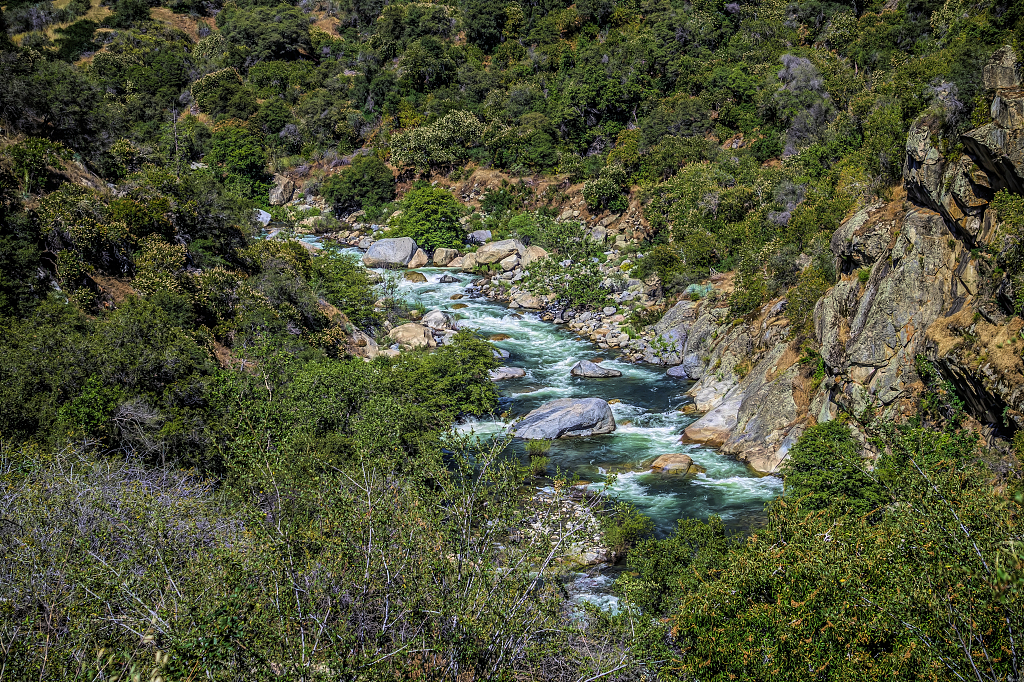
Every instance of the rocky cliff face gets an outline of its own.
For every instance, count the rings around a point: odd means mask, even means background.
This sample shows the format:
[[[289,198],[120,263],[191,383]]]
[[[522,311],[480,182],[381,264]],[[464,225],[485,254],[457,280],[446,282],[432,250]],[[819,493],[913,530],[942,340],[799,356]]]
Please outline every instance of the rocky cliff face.
[[[1010,421],[1024,427],[1023,321],[1012,313],[1012,284],[983,253],[985,247],[998,246],[999,218],[991,204],[997,190],[1024,193],[1024,100],[1020,63],[1011,48],[1002,48],[984,71],[985,85],[992,95],[991,122],[965,133],[955,151],[939,149],[936,142],[941,119],[931,113],[918,120],[908,133],[902,189],[889,201],[876,201],[844,221],[830,242],[840,280],[815,305],[814,328],[826,376],[811,377],[813,368],[798,362],[799,354],[785,318],[785,301],[771,302],[753,322],[728,325],[726,311],[706,301],[678,303],[655,329],[665,344],[671,345],[682,368],[674,372],[698,380],[690,391],[704,416],[686,430],[685,439],[715,445],[766,472],[778,471],[790,448],[806,425],[835,418],[841,412],[858,417],[866,411],[895,418],[911,414],[923,385],[915,358],[924,354],[953,385],[969,412],[994,437]]]

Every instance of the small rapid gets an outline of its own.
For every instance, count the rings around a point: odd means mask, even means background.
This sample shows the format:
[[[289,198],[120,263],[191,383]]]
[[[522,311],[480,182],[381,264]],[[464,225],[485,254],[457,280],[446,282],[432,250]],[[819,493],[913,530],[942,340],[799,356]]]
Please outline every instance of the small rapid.
[[[619,362],[612,351],[603,351],[561,327],[540,320],[537,314],[512,310],[481,297],[468,288],[475,276],[440,268],[422,268],[426,282],[401,281],[398,294],[410,302],[449,313],[464,327],[472,328],[510,355],[503,364],[525,368],[526,376],[498,383],[503,399],[502,409],[515,419],[546,402],[559,398],[599,397],[611,402],[617,426],[612,434],[554,441],[548,454],[550,465],[603,489],[610,480],[610,493],[653,518],[658,536],[669,534],[680,518],[704,518],[717,513],[729,527],[742,531],[757,525],[763,514],[763,504],[781,492],[781,480],[771,476],[761,477],[736,460],[707,447],[679,442],[683,429],[697,418],[680,411],[691,383],[666,376],[664,368]],[[656,457],[669,453],[685,453],[706,472],[688,477],[651,473],[649,465]],[[601,359],[603,367],[612,367],[622,372],[622,377],[600,379],[572,377],[569,371],[577,361]],[[496,435],[508,428],[500,419],[466,421],[457,428],[484,438]],[[511,450],[525,458],[523,442],[513,441]],[[455,278],[456,282],[441,283],[444,274]]]

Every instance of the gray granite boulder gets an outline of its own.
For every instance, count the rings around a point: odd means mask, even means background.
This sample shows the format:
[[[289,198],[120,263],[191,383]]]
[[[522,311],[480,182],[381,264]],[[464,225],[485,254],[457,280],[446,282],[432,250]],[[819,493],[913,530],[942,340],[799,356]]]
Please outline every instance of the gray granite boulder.
[[[522,368],[514,367],[502,366],[489,371],[489,378],[493,381],[500,381],[510,379],[521,378],[526,375],[526,371]]]
[[[590,378],[598,378],[617,377],[622,376],[622,372],[611,368],[605,368],[590,361],[584,360],[576,363],[571,370],[571,374],[574,376]]]
[[[363,256],[362,261],[365,266],[371,268],[380,267],[405,268],[417,251],[416,241],[409,237],[383,239],[374,242]]]
[[[612,432],[616,429],[614,418],[608,402],[599,398],[586,398],[582,399],[562,398],[547,403],[527,414],[515,427],[514,436],[525,439],[551,439],[575,436],[587,436]]]

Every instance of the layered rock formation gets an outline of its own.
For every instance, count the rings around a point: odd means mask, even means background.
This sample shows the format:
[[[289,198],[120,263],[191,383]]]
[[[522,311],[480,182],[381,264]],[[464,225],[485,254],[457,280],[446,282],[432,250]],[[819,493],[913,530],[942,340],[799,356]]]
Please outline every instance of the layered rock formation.
[[[737,325],[726,324],[728,310],[709,301],[680,301],[656,326],[658,359],[677,366],[669,374],[696,381],[690,392],[702,417],[686,429],[684,439],[721,447],[762,472],[778,472],[797,437],[807,425],[835,418],[841,412],[858,418],[867,413],[896,418],[912,414],[924,384],[918,373],[918,356],[929,358],[991,437],[1011,421],[1024,427],[1021,409],[1024,402],[1023,320],[1013,314],[1012,282],[982,250],[987,247],[998,253],[1000,221],[990,203],[998,190],[1024,193],[1024,99],[1018,58],[1009,47],[1001,49],[985,71],[985,84],[992,96],[991,122],[962,135],[963,152],[951,157],[942,152],[936,140],[942,122],[937,112],[926,113],[911,127],[907,140],[902,193],[861,208],[841,224],[830,242],[840,280],[817,302],[813,329],[824,365],[824,377],[813,378],[810,363],[799,364],[800,350],[791,339],[782,301],[771,302],[753,319]]]

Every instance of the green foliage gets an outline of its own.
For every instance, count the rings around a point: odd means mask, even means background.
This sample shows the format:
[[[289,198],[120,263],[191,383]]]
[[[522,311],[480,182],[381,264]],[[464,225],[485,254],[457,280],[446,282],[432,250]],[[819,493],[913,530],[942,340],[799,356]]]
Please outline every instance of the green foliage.
[[[392,220],[391,235],[412,237],[418,245],[428,251],[432,251],[438,248],[459,248],[463,243],[465,236],[459,221],[463,213],[463,206],[450,192],[442,188],[425,186],[414,189],[407,193],[402,202],[403,213],[397,218]]]
[[[526,287],[531,291],[538,294],[552,292],[561,303],[570,307],[602,307],[608,300],[608,291],[599,287],[603,277],[597,264],[593,259],[575,260],[571,259],[559,260],[560,256],[549,256],[530,263],[529,276],[525,281]]]
[[[529,467],[534,476],[543,476],[547,471],[550,465],[550,457],[534,455],[530,457]]]
[[[652,308],[637,308],[629,315],[629,325],[638,330],[641,330],[660,321],[667,311],[664,307],[654,307]]]
[[[787,495],[795,500],[806,510],[818,510],[836,503],[856,516],[862,516],[878,508],[884,498],[881,485],[865,468],[859,454],[859,447],[848,426],[840,421],[830,421],[807,429],[790,451],[784,470]]]
[[[373,209],[381,206],[395,199],[395,182],[391,171],[375,154],[356,156],[353,160],[351,166],[338,175],[333,175],[322,184],[320,191],[324,198],[333,205],[336,212],[352,208]]]
[[[72,156],[71,150],[61,143],[38,138],[28,138],[10,146],[3,150],[11,159],[12,169],[19,178],[25,191],[31,193],[40,189],[48,169],[59,166],[61,160],[69,160]]]
[[[654,530],[654,523],[652,519],[638,511],[635,507],[627,503],[617,503],[611,513],[602,519],[603,543],[616,554],[621,554],[641,541],[651,536]]]
[[[312,261],[310,284],[316,290],[330,303],[340,310],[346,317],[360,328],[365,329],[376,326],[379,316],[373,307],[375,297],[365,269],[352,257],[341,254],[332,250],[328,250]]]
[[[425,170],[434,167],[450,167],[469,158],[470,150],[481,144],[485,126],[471,113],[463,111],[455,111],[426,126],[418,127],[395,136],[391,142],[392,162],[397,166],[412,166],[419,170]]]
[[[113,28],[128,28],[136,24],[149,21],[150,19],[150,8],[148,4],[145,0],[117,0],[114,6],[114,13],[103,22]]]
[[[787,293],[787,304],[786,313],[791,325],[792,333],[797,334],[810,334],[813,330],[813,317],[815,307],[818,301],[834,284],[833,279],[815,267],[811,267],[799,274],[797,284]]]
[[[616,588],[626,599],[646,613],[657,614],[667,613],[691,592],[701,590],[701,575],[712,575],[728,567],[727,554],[737,543],[738,538],[729,536],[721,517],[711,516],[706,522],[693,519],[680,519],[675,530],[667,539],[642,539],[627,556],[629,572],[617,581]]]
[[[583,197],[592,211],[597,212],[606,209],[615,212],[624,211],[628,205],[628,198],[625,193],[627,178],[625,171],[620,165],[609,165],[602,169],[596,179],[588,181],[583,187]]]
[[[949,423],[955,428],[959,428],[967,416],[962,399],[957,394],[951,382],[940,374],[935,365],[923,355],[918,355],[915,359],[915,369],[928,389],[921,393],[918,406],[921,418],[939,423]]]
[[[241,197],[254,198],[267,191],[266,172],[266,153],[259,137],[246,127],[230,125],[225,125],[213,130],[209,152],[204,161],[223,170],[225,185],[231,188]]]
[[[885,679],[946,679],[974,675],[976,671],[998,678],[1019,663],[1013,653],[978,660],[974,646],[1000,652],[1024,618],[1019,601],[1005,595],[994,571],[1005,531],[1020,532],[1007,504],[993,495],[984,470],[972,457],[977,444],[973,438],[910,426],[884,428],[876,435],[883,454],[872,477],[885,483],[871,484],[860,477],[874,501],[851,478],[844,484],[830,476],[842,458],[855,478],[854,451],[847,428],[834,422],[810,428],[801,440],[805,463],[817,462],[827,473],[802,473],[817,491],[797,494],[787,473],[787,496],[770,505],[768,524],[741,541],[728,542],[718,521],[688,523],[668,539],[642,544],[628,558],[636,574],[619,579],[620,590],[654,618],[668,618],[665,626],[639,633],[636,650],[662,662],[659,672],[668,679],[751,677],[785,680],[861,678],[866,670]]]
[[[217,15],[216,22],[225,41],[242,47],[243,53],[255,63],[277,59],[297,57],[300,51],[309,51],[311,47],[309,35],[309,20],[301,10],[286,3],[272,7],[264,6],[241,7],[227,6]]]
[[[543,455],[550,451],[552,444],[551,440],[541,439],[536,440],[530,440],[525,443],[526,452],[530,455]]]
[[[1006,308],[1012,307],[1014,312],[1019,315],[1024,313],[1024,196],[1014,194],[1004,189],[997,192],[992,202],[1000,221],[1000,227],[994,245],[998,245],[997,263],[1005,271],[1005,275],[1013,285],[1015,298]]]
[[[638,260],[631,270],[631,275],[638,279],[644,280],[654,273],[662,282],[671,282],[675,274],[679,273],[683,268],[685,263],[678,250],[669,245],[659,245],[654,247]]]

